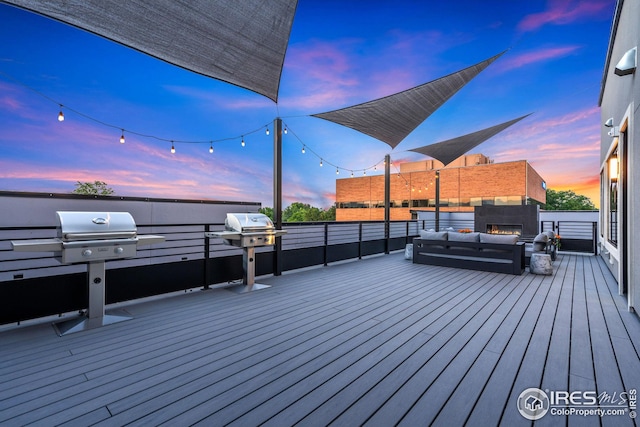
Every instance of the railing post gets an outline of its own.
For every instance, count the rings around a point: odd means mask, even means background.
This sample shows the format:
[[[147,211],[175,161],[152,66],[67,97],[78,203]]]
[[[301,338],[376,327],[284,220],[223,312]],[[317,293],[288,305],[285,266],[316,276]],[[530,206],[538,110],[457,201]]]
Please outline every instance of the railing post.
[[[210,238],[205,234],[211,231],[209,224],[205,224],[204,229],[205,233],[204,244],[204,273],[203,277],[204,283],[204,290],[210,289],[211,276],[210,257]]]
[[[359,238],[358,255],[358,259],[362,259],[362,249],[363,243],[362,239],[363,235],[363,224],[361,221],[359,224]]]
[[[409,229],[410,221],[407,221],[406,223],[405,240],[405,247],[409,242]]]
[[[329,223],[325,221],[324,228],[324,266],[328,266],[328,227]]]

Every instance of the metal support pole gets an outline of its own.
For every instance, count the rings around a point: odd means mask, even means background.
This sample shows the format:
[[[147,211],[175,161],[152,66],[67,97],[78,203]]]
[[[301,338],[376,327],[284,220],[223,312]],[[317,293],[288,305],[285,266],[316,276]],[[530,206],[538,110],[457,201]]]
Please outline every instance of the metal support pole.
[[[279,117],[274,120],[274,150],[273,203],[274,224],[277,230],[282,229],[282,129],[282,121]],[[273,270],[276,277],[282,274],[282,238],[276,236],[274,248]]]
[[[243,284],[248,287],[252,287],[255,283],[255,247],[243,247]]]
[[[436,169],[435,175],[435,179],[436,183],[435,186],[435,230],[437,231],[441,230],[439,225],[440,221],[440,171]]]
[[[232,287],[228,289],[238,294],[249,293],[256,290],[269,288],[270,285],[255,283],[255,264],[256,260],[255,247],[248,246],[250,247],[243,247],[243,284]]]
[[[98,262],[90,262],[87,266],[87,283],[89,296],[87,317],[90,319],[100,319],[100,322],[105,314],[105,276],[106,270],[104,261],[100,261]]]
[[[385,219],[385,224],[384,228],[385,232],[385,254],[389,254],[390,240],[390,175],[390,156],[388,153],[385,157],[385,196],[385,209],[384,213]]]
[[[105,261],[87,263],[87,281],[88,305],[86,314],[73,319],[58,322],[53,324],[54,328],[59,336],[74,333],[128,320],[132,318],[126,311],[116,311],[111,314],[105,314],[105,302],[106,274]]]

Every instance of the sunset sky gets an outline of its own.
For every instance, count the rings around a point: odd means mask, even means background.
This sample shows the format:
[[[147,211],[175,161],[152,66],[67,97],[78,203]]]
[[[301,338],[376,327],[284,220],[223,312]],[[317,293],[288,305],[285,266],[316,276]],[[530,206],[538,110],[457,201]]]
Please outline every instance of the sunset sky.
[[[283,205],[298,201],[327,209],[335,202],[335,179],[348,177],[353,169],[358,176],[381,173],[383,156],[390,154],[394,165],[426,158],[406,150],[461,136],[529,113],[533,114],[474,149],[497,162],[528,160],[553,190],[571,190],[587,196],[598,206],[600,119],[598,99],[615,0],[487,1],[468,0],[449,2],[411,0],[377,1],[299,0],[281,79],[278,103],[244,89],[192,73],[73,27],[5,4],[0,9],[0,190],[69,193],[77,181],[103,180],[121,196],[262,202],[263,206],[272,206],[273,135],[264,134],[280,116],[289,131],[283,140]],[[471,81],[392,150],[386,143],[310,115],[364,102],[429,82],[498,54],[510,50]],[[176,154],[166,140],[213,141],[214,152],[209,154],[209,144],[175,144]],[[62,104],[66,121],[56,120]],[[126,144],[118,143],[123,128]]]

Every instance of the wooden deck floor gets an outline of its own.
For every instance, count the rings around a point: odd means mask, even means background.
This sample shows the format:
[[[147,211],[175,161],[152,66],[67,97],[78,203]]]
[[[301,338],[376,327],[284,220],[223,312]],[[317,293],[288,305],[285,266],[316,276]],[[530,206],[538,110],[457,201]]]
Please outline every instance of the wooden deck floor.
[[[608,404],[618,404],[621,392],[640,387],[640,319],[627,311],[625,299],[617,294],[617,286],[600,257],[563,254],[556,260],[554,276],[508,275],[412,264],[399,253],[266,278],[272,288],[241,295],[222,289],[189,292],[182,295],[128,306],[133,320],[59,338],[48,323],[0,332],[0,425],[82,426],[159,425],[318,426],[531,425],[515,407],[520,393],[530,387],[552,390],[605,392],[614,397]],[[535,425],[635,425],[630,415],[595,417],[546,415]]]

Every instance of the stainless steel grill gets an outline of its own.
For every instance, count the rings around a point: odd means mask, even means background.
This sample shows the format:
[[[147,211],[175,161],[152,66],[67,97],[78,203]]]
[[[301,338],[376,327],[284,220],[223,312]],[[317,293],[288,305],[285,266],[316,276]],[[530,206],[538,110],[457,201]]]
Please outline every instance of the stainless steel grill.
[[[59,335],[76,332],[130,319],[128,315],[105,314],[105,260],[132,258],[136,256],[138,245],[148,245],[164,241],[164,237],[155,235],[138,235],[134,218],[127,212],[82,212],[60,211],[57,214],[57,237],[52,239],[40,239],[16,241],[11,242],[14,251],[42,252],[53,252],[57,260],[63,264],[87,263],[87,283],[89,298],[86,315],[66,321],[54,324]]]
[[[276,230],[274,224],[268,216],[258,213],[228,213],[225,222],[225,231],[213,232],[209,232],[205,233],[206,237],[221,238],[226,244],[243,248],[243,286],[233,289],[238,292],[242,293],[265,288],[270,286],[255,283],[255,247],[268,246],[273,246],[276,242],[276,238],[286,234],[286,230]]]

